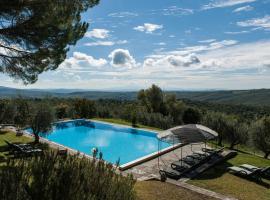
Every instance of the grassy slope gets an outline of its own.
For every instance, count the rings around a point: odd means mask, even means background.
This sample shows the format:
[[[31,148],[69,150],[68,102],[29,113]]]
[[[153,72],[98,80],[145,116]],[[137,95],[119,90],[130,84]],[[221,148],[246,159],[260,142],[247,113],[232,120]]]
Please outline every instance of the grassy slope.
[[[195,179],[189,181],[189,183],[224,194],[231,195],[241,200],[253,200],[257,199],[264,200],[270,200],[270,190],[262,184],[257,183],[250,180],[247,180],[241,177],[236,176],[229,173],[227,173],[227,167],[235,165],[237,166],[243,164],[247,163],[253,165],[262,167],[266,166],[270,166],[270,161],[259,157],[248,154],[240,153],[234,158],[229,160],[225,163],[219,165],[207,171]],[[264,180],[264,182],[269,184],[270,181]]]
[[[125,120],[120,119],[108,118],[91,118],[94,120],[102,121],[110,123],[119,124],[123,125],[132,126],[132,123]],[[147,126],[138,124],[137,125],[136,129],[137,128],[143,128],[153,130],[159,130],[157,131],[161,130],[161,129],[154,127]]]
[[[214,198],[210,198],[202,195],[174,185],[168,183],[164,183],[156,181],[145,181],[143,182],[137,182],[135,186],[135,190],[137,194],[138,200],[177,200],[181,199],[190,200],[214,200]]]

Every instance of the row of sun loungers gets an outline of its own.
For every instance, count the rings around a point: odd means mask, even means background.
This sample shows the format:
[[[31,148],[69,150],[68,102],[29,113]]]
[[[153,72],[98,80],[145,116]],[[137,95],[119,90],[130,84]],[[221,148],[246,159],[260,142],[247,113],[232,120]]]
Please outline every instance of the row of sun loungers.
[[[257,180],[261,180],[262,178],[269,179],[270,179],[270,166],[268,167],[262,168],[247,164],[242,164],[244,165],[228,167],[228,170],[232,173],[238,175],[240,175],[247,178],[252,178]]]
[[[180,178],[186,173],[198,167],[204,163],[211,159],[212,156],[217,154],[224,150],[223,149],[219,149],[217,150],[206,148],[202,148],[202,151],[199,151],[193,152],[193,154],[179,160],[172,163],[171,162],[171,166],[166,168],[162,170],[160,170],[160,174],[163,174],[170,178],[175,179],[177,179],[176,180]]]
[[[32,147],[30,144],[15,144],[11,143],[6,140],[5,141],[6,143],[9,147],[11,151],[14,155],[15,156],[29,156],[42,154],[44,152],[41,149]]]

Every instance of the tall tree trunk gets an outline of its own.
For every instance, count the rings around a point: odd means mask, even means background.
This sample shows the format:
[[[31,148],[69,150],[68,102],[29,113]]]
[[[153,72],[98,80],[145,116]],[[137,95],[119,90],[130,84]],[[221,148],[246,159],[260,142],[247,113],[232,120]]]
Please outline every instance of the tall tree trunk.
[[[270,152],[266,152],[264,156],[265,159],[267,159],[270,154]]]
[[[35,141],[34,141],[36,144],[39,143],[39,134],[38,133],[34,133]]]
[[[218,138],[218,146],[222,146],[222,140],[223,140],[222,136],[219,135]]]

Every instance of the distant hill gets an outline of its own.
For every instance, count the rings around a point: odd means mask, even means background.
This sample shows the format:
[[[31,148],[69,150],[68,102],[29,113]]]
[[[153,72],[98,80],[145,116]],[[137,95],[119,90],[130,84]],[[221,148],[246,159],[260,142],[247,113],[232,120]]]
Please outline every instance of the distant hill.
[[[261,106],[270,106],[270,89],[259,89],[255,90],[250,90],[212,91],[167,91],[166,93],[175,93],[178,99],[187,99],[197,101],[211,102],[215,103],[234,104],[239,104]],[[53,89],[49,90],[35,89],[18,89],[0,86],[0,98],[8,98],[12,97],[21,96],[31,98],[57,97],[62,98],[74,98],[78,97],[92,99],[105,99],[132,100],[136,99],[137,92],[115,92],[95,91],[91,91],[71,89]]]
[[[193,92],[176,92],[176,94],[177,98],[184,99],[194,100],[199,101],[203,101],[219,103],[230,104],[234,104],[255,105],[259,105],[270,106],[270,89],[258,89],[256,90],[242,90],[220,91],[215,91]]]

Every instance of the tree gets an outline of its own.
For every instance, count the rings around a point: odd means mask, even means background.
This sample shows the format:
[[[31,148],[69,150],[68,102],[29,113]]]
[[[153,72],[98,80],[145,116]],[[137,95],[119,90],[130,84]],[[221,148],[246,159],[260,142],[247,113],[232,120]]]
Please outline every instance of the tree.
[[[181,124],[183,123],[182,118],[185,108],[185,104],[181,101],[179,101],[177,100],[175,95],[174,94],[172,95],[166,95],[166,99],[165,104],[167,108],[168,113],[172,116],[175,125],[176,124]]]
[[[218,112],[207,112],[207,113],[203,115],[203,124],[212,129],[216,131],[217,131],[218,135],[218,145],[221,146],[222,146],[222,141],[223,143],[224,136],[226,132],[225,128],[226,126],[226,115],[222,113]]]
[[[56,106],[55,110],[56,114],[56,117],[59,119],[63,119],[63,118],[67,117],[68,113],[68,110],[69,106],[67,104],[61,103],[60,104]]]
[[[230,144],[230,149],[234,149],[235,146],[241,143],[245,143],[247,141],[248,137],[248,128],[246,124],[240,121],[232,116],[228,116],[226,121],[224,129],[225,133],[224,135]]]
[[[84,99],[76,99],[74,103],[74,109],[77,116],[83,118],[93,118],[91,117],[95,116],[96,112],[95,102],[90,100]]]
[[[55,70],[66,57],[69,45],[75,45],[78,40],[84,35],[88,27],[88,23],[81,21],[81,13],[99,3],[99,0],[74,0],[70,1],[64,0],[6,0],[1,0],[0,5],[0,72],[7,74],[13,78],[22,80],[25,84],[37,82],[38,75],[44,71],[51,70]]]
[[[187,108],[184,112],[183,117],[183,122],[186,124],[195,124],[199,123],[201,119],[201,115],[199,111],[196,109],[189,107],[191,108]]]
[[[16,107],[16,114],[14,118],[14,123],[18,126],[22,128],[22,127],[26,126],[30,116],[29,104],[27,100],[21,97],[14,99],[14,103]]]
[[[12,124],[14,123],[14,119],[16,115],[16,106],[14,106],[13,102],[12,102],[9,100],[2,100],[0,104],[0,123],[8,124]]]
[[[30,117],[29,124],[35,137],[35,143],[38,143],[39,141],[39,134],[44,133],[48,133],[52,128],[52,123],[54,119],[54,114],[52,109],[49,105],[45,104],[40,104],[42,105],[39,105],[35,108],[30,111],[33,113]]]
[[[268,158],[268,157],[270,154],[270,117],[264,117],[260,119],[253,123],[251,131],[252,141],[255,146],[256,147],[263,152],[265,153],[264,158]]]
[[[164,103],[163,100],[163,95],[164,97],[162,90],[157,86],[153,84],[149,89],[139,91],[138,96],[138,100],[140,100],[143,105],[150,111],[148,112],[155,112],[157,113],[161,111],[162,104]]]

